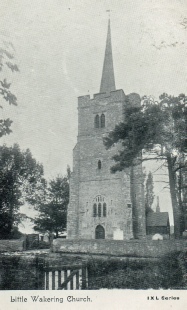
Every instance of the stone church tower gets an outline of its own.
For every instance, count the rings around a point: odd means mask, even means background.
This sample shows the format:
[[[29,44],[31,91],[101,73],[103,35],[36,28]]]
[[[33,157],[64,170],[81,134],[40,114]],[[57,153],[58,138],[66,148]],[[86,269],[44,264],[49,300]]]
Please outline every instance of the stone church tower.
[[[119,145],[107,150],[103,144],[103,136],[115,128],[115,125],[124,120],[124,109],[127,98],[134,105],[140,105],[140,98],[138,94],[125,95],[123,90],[116,90],[113,63],[111,39],[110,21],[109,20],[103,69],[100,89],[100,93],[94,95],[92,100],[89,95],[78,97],[78,132],[77,143],[73,151],[73,170],[70,181],[70,201],[68,209],[67,226],[67,239],[109,239],[128,240],[134,238],[142,238],[146,235],[145,222],[145,214],[142,171],[141,165],[112,174],[110,169],[114,162],[111,158],[118,151]]]

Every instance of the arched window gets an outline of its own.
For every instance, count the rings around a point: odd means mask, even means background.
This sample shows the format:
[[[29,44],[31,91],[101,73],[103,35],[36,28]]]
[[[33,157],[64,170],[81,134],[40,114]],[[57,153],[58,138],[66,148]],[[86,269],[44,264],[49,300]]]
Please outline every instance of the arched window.
[[[107,212],[106,207],[106,203],[103,203],[103,217],[106,217],[106,210]]]
[[[105,126],[105,115],[103,113],[101,116],[101,128],[104,128]]]
[[[95,127],[95,128],[99,128],[99,116],[98,113],[95,117],[94,123]]]
[[[97,215],[97,205],[95,203],[93,206],[93,217],[96,217]]]
[[[100,171],[101,167],[101,161],[99,159],[98,164],[98,168]]]
[[[100,195],[99,195],[95,197],[93,201],[93,217],[106,217],[107,215],[107,204],[104,196]]]
[[[98,206],[98,217],[101,217],[101,203],[99,203]]]

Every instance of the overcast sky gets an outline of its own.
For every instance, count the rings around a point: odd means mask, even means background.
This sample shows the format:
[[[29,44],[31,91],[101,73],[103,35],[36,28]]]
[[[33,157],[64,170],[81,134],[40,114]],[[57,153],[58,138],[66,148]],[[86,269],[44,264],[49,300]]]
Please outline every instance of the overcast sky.
[[[29,148],[36,159],[43,163],[46,177],[51,178],[59,174],[65,174],[68,163],[72,167],[72,150],[76,142],[77,130],[77,96],[88,94],[92,95],[99,92],[106,37],[108,15],[105,10],[111,9],[111,26],[114,66],[117,89],[123,89],[126,94],[136,92],[141,95],[152,95],[157,97],[164,92],[174,95],[186,92],[187,78],[186,72],[187,64],[187,47],[186,34],[187,29],[181,24],[187,16],[187,0],[166,0],[158,1],[146,0],[119,0],[115,1],[81,0],[67,1],[57,0],[7,0],[1,5],[0,18],[0,36],[13,43],[16,51],[16,60],[21,72],[13,75],[12,87],[18,99],[18,107],[7,106],[1,112],[4,117],[10,117],[14,122],[12,127],[13,133],[9,136],[1,138],[1,142],[10,145],[16,142],[24,149]],[[169,210],[169,199],[168,192],[162,189],[164,184],[155,183],[155,194],[160,194],[161,210]],[[149,163],[148,169],[155,170],[158,166]],[[155,176],[155,181],[159,180],[161,176]]]

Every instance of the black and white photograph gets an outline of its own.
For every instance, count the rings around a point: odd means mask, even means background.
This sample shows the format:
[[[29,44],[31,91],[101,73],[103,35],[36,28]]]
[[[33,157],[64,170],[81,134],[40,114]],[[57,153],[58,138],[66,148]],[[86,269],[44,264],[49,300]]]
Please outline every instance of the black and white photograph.
[[[187,299],[184,294],[187,287],[187,39],[187,2],[183,0],[22,0],[15,1],[7,0],[1,2],[0,21],[0,207],[0,298],[3,309],[62,309],[103,309],[137,309],[144,306],[165,309],[186,307]]]

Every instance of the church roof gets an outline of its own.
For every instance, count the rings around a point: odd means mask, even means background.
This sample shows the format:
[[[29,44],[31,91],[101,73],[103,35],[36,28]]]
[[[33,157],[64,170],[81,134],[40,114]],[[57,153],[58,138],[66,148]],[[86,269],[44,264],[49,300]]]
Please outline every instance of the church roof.
[[[115,83],[114,71],[113,64],[112,50],[111,37],[110,20],[109,18],[108,27],[108,31],[107,36],[105,53],[104,60],[102,75],[101,83],[100,88],[100,93],[104,93],[114,91],[116,90]]]
[[[157,212],[155,213],[149,213],[147,217],[147,226],[167,226],[168,220],[169,220],[169,216],[168,212]]]

